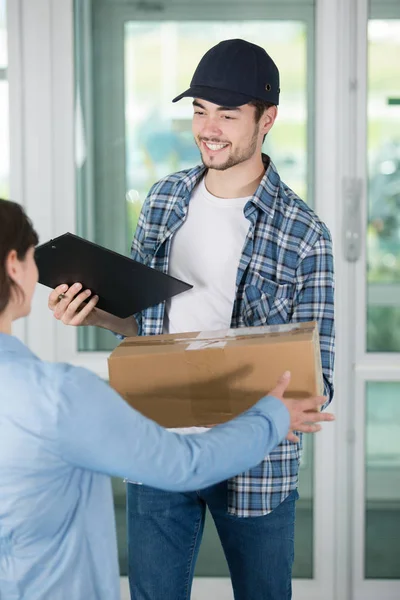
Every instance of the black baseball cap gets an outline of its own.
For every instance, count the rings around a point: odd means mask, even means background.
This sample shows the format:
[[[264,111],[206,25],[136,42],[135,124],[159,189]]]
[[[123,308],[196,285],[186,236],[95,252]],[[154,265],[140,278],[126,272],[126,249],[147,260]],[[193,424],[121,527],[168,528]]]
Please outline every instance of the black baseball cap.
[[[202,58],[198,65],[191,81],[190,88],[172,100],[176,102],[185,97],[199,98],[221,106],[236,107],[246,104],[253,100],[261,100],[275,105],[279,105],[279,71],[273,60],[262,47],[241,39],[224,40],[210,49]]]

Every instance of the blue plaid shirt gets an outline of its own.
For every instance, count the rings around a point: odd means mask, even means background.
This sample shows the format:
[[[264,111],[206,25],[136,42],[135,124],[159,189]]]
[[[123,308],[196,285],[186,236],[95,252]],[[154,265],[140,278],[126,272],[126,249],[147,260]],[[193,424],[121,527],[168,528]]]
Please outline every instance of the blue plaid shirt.
[[[334,284],[332,246],[329,231],[310,208],[289,188],[282,182],[275,167],[267,156],[263,156],[266,172],[254,195],[245,206],[244,213],[250,225],[237,273],[236,290],[231,320],[231,328],[304,321],[318,321],[325,391],[329,403],[333,395],[334,335]],[[132,258],[168,274],[171,243],[174,234],[185,221],[192,192],[205,174],[205,167],[200,166],[170,175],[153,185],[145,201],[132,245]],[[228,481],[228,509],[230,514],[242,517],[262,516],[272,511],[297,487],[301,445],[285,441],[256,467]],[[134,315],[138,322],[139,335],[157,335],[163,332],[165,302]]]

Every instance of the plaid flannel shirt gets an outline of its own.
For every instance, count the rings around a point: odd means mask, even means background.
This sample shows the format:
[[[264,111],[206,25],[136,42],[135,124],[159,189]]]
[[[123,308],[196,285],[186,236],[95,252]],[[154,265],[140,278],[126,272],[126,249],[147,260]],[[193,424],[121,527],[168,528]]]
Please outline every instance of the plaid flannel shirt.
[[[231,328],[316,320],[319,325],[322,364],[327,405],[333,397],[334,334],[334,288],[332,246],[329,231],[310,208],[289,188],[282,182],[274,165],[267,156],[263,156],[266,172],[254,195],[245,206],[244,213],[250,225],[237,273],[236,290],[231,320]],[[192,191],[205,174],[205,167],[200,166],[170,175],[153,185],[145,201],[132,245],[132,258],[168,274],[171,239],[185,220]],[[228,481],[228,512],[236,516],[247,517],[266,515],[275,508],[297,487],[301,444],[295,444],[285,440],[258,466]],[[159,335],[163,330],[165,302],[136,314],[140,335]]]

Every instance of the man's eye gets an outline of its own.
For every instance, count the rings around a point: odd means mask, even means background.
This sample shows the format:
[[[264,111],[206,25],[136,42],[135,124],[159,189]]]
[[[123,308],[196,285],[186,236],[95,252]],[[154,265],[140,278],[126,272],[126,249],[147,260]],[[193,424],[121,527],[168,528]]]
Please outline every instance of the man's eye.
[[[228,115],[224,115],[223,118],[226,120],[232,120],[235,118],[233,117]]]
[[[200,115],[204,115],[204,112],[200,111],[194,111],[194,114]]]

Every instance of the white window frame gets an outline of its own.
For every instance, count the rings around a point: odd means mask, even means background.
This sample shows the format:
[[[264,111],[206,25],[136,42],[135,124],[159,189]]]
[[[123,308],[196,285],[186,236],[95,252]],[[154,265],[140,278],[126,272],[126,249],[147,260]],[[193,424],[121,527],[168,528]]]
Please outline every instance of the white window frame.
[[[352,580],[352,597],[356,600],[374,600],[379,597],[389,600],[398,600],[400,592],[400,580],[383,580],[365,579],[364,564],[365,542],[365,525],[366,471],[365,467],[366,445],[366,383],[376,381],[400,383],[400,353],[366,353],[366,318],[368,301],[367,276],[367,248],[364,242],[360,259],[354,265],[353,288],[348,290],[354,300],[349,306],[349,313],[353,312],[355,326],[353,379],[354,385],[354,409],[352,417],[354,425],[353,434],[354,451],[349,467],[349,475],[353,482],[351,530],[353,575]],[[354,18],[357,42],[354,59],[355,71],[358,79],[357,92],[354,96],[354,109],[355,131],[352,148],[354,176],[362,182],[361,220],[363,225],[362,229],[365,235],[366,230],[368,203],[367,197],[368,183],[367,160],[367,79],[367,73],[368,19],[381,19],[400,18],[400,5],[394,1],[387,0],[373,6],[369,12],[369,0],[357,0]],[[375,486],[379,484],[378,472]],[[365,153],[358,150],[365,147]],[[381,286],[383,292],[386,286]]]

